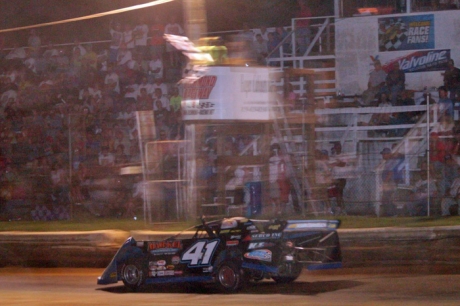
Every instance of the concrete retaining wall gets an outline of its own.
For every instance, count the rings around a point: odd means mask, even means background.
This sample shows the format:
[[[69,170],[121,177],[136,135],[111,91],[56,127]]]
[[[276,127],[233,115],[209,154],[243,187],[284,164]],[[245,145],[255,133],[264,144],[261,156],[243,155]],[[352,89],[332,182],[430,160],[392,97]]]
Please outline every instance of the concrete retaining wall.
[[[413,228],[346,229],[338,230],[342,248],[344,267],[386,266],[409,265],[429,265],[440,264],[449,266],[455,270],[460,270],[460,225],[451,227]],[[104,268],[124,241],[131,235],[139,240],[147,239],[158,240],[171,236],[169,232],[134,231],[130,233],[121,231],[98,231],[92,232],[35,233],[25,232],[0,232],[0,266],[18,266],[75,267],[91,267]]]

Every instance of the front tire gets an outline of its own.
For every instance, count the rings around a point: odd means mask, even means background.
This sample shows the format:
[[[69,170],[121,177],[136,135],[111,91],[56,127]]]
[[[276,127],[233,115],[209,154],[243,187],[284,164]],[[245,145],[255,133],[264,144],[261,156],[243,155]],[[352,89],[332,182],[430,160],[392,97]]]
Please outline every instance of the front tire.
[[[145,281],[145,275],[140,261],[128,261],[122,268],[121,274],[124,285],[128,288],[134,291],[138,290],[144,283]]]
[[[237,291],[241,288],[243,284],[242,279],[242,273],[239,267],[235,263],[231,262],[223,262],[218,268],[216,276],[218,288],[223,292],[228,293],[233,293]]]

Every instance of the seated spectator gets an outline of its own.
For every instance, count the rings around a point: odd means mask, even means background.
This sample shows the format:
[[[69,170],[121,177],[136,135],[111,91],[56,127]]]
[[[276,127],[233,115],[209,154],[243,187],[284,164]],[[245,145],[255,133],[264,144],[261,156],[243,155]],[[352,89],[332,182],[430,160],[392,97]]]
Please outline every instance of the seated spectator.
[[[164,109],[169,112],[170,110],[170,103],[169,99],[164,96],[161,88],[156,88],[154,92],[153,99],[154,102],[153,107],[154,111],[158,111],[159,110]]]
[[[13,48],[5,57],[6,60],[23,60],[25,59],[27,55],[26,51],[24,47],[19,47],[19,45],[16,41]]]
[[[382,93],[383,89],[384,89],[387,75],[385,71],[382,68],[381,61],[375,60],[373,64],[375,69],[369,74],[368,89],[362,93],[362,102],[364,106],[374,106],[378,104],[374,102],[378,94]]]
[[[140,89],[140,93],[137,97],[136,108],[136,110],[140,111],[147,110],[152,110],[153,108],[153,100],[151,96],[147,93],[147,87],[146,89],[145,87]]]
[[[115,149],[115,154],[114,152],[115,159],[114,163],[117,165],[127,164],[129,162],[129,158],[128,157],[125,153],[125,147],[123,144],[119,144]]]
[[[152,54],[151,60],[148,63],[148,67],[149,83],[154,83],[152,82],[156,79],[162,79],[163,77],[163,63],[161,59],[158,54]]]
[[[101,151],[99,153],[98,160],[98,164],[101,166],[114,166],[115,164],[115,158],[114,154],[109,151],[109,147],[107,146],[103,146],[105,147],[101,147]]]
[[[149,94],[151,94],[153,98],[155,94],[155,90],[158,88],[161,89],[162,96],[167,97],[168,95],[168,88],[167,84],[165,84],[163,79],[159,78],[156,78],[153,84],[151,84],[150,90]]]
[[[123,88],[124,96],[124,103],[135,103],[137,98],[138,88],[138,84],[135,83],[135,79],[133,78],[129,78],[128,80],[128,84]]]

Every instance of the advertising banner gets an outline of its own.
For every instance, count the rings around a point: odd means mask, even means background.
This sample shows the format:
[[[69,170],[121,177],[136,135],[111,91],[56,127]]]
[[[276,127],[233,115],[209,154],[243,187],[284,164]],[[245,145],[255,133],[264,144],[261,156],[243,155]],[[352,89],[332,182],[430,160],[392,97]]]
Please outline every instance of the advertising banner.
[[[379,28],[378,32],[379,48],[379,52],[393,51],[427,49],[431,49],[435,48],[434,25],[434,14],[429,14],[425,15],[378,18]]]
[[[407,73],[423,72],[432,71],[443,71],[447,69],[447,64],[451,56],[451,50],[443,49],[445,50],[433,50],[419,51],[411,53],[402,57],[391,60],[385,63],[382,67],[386,72],[389,72],[393,66],[393,64],[397,62],[399,65],[401,70]]]
[[[270,70],[267,68],[253,67],[207,67],[205,75],[198,78],[194,81],[185,83],[183,89],[182,106],[183,120],[252,120],[256,121],[272,119],[271,113],[272,108],[269,89],[270,81]]]

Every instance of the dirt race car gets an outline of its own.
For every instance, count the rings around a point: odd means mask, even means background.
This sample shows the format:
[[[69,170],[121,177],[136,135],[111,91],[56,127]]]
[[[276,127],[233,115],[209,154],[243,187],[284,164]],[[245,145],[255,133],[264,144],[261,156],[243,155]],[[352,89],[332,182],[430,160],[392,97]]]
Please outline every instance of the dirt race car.
[[[128,288],[135,290],[145,284],[191,282],[214,283],[221,291],[229,293],[237,291],[247,282],[271,278],[278,283],[290,283],[297,279],[304,267],[310,270],[341,268],[341,252],[337,230],[340,224],[339,220],[254,220],[241,217],[235,217],[209,222],[203,220],[201,224],[162,241],[137,241],[131,237],[127,239],[98,280],[96,284],[103,285],[115,283],[121,280]]]

